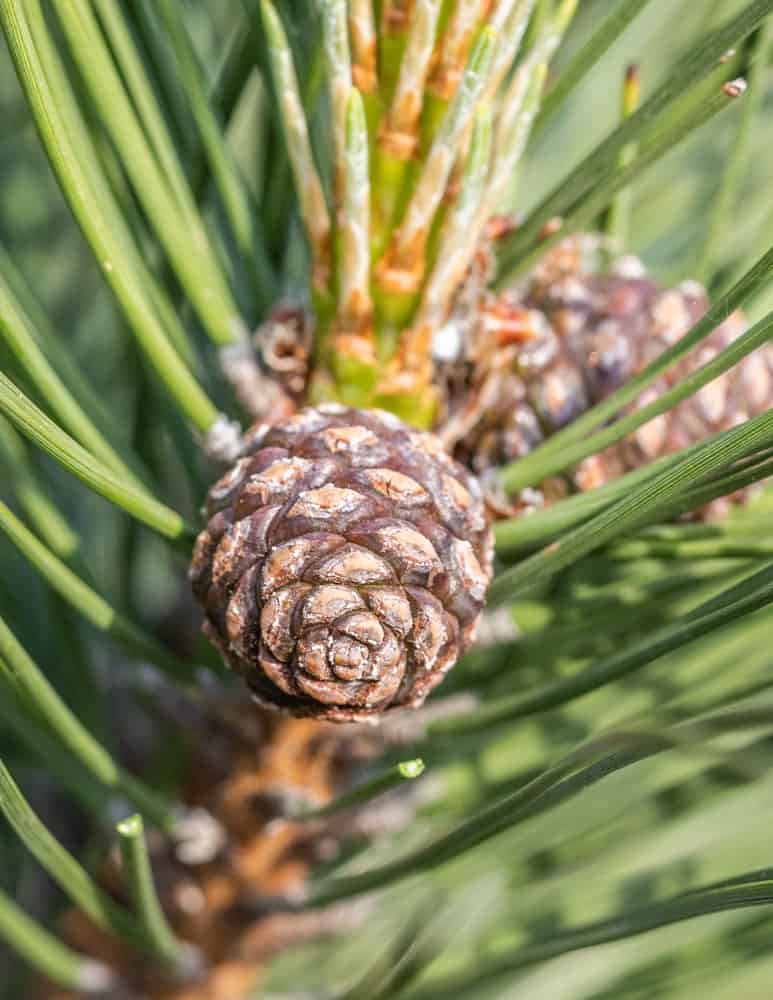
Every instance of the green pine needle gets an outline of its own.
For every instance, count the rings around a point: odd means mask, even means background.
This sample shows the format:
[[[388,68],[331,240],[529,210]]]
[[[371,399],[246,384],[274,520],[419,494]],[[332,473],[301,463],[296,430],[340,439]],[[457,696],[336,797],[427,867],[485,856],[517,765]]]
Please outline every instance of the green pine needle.
[[[108,968],[100,963],[82,957],[66,947],[43,927],[24,913],[5,892],[0,891],[0,936],[39,973],[64,989],[80,992],[86,995],[102,993],[111,988],[113,978]]]

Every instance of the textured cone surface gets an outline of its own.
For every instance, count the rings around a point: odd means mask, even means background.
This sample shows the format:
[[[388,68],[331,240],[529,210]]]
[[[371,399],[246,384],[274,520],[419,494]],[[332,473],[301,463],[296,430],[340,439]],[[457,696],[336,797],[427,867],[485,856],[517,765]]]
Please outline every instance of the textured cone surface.
[[[297,714],[342,721],[371,717],[391,708],[420,705],[472,641],[491,573],[492,542],[480,490],[472,475],[449,457],[435,436],[411,429],[386,412],[357,410],[333,404],[303,411],[278,425],[261,425],[247,436],[243,457],[208,493],[208,527],[199,535],[191,570],[192,586],[207,615],[205,629],[231,666],[243,675],[259,702]]]
[[[545,439],[616,390],[689,331],[709,307],[705,289],[691,280],[664,292],[648,275],[637,257],[623,256],[604,269],[603,238],[588,234],[566,240],[547,256],[526,284],[497,295],[485,291],[467,325],[463,361],[449,370],[445,427],[440,431],[458,459],[484,478],[497,467],[525,456]],[[589,489],[764,411],[773,399],[773,348],[763,347],[666,414],[653,419],[619,443],[583,462],[573,473],[571,484],[575,489]],[[747,328],[742,314],[735,313],[631,405],[632,411],[648,404],[722,351]],[[543,485],[541,501],[565,490],[569,484],[557,481]],[[704,513],[720,513],[721,501]]]

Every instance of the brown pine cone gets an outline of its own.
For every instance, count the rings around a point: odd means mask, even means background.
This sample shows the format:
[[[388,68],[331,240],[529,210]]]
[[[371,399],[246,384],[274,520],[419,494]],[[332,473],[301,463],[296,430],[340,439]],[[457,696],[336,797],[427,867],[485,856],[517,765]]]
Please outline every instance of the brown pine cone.
[[[636,257],[621,257],[609,266],[602,238],[593,233],[567,239],[547,256],[526,283],[500,294],[482,293],[464,344],[464,356],[448,383],[448,409],[439,433],[455,456],[485,480],[500,466],[524,456],[546,438],[616,390],[686,333],[708,309],[707,293],[694,281],[662,292]],[[590,489],[666,454],[678,450],[763,411],[773,398],[773,348],[762,348],[671,411],[645,424],[619,443],[581,463],[569,481],[544,484],[545,499],[568,488]],[[747,328],[742,314],[734,313],[678,365],[649,387],[629,409],[645,406],[717,354]]]
[[[435,436],[411,429],[390,414],[329,404],[303,411],[280,425],[258,425],[247,437],[242,458],[208,493],[208,525],[198,538],[191,569],[192,586],[206,613],[205,630],[234,669],[242,674],[260,703],[297,714],[339,721],[369,718],[389,708],[420,705],[472,641],[492,569],[492,540],[478,483],[447,455]]]

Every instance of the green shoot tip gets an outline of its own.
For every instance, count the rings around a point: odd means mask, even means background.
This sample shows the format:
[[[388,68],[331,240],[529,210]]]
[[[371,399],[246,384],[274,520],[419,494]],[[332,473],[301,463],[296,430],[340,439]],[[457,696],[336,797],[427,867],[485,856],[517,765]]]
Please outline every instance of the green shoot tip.
[[[420,758],[402,762],[398,764],[398,771],[403,778],[410,779],[415,779],[419,777],[424,773],[425,769],[424,761]]]
[[[123,838],[135,838],[141,836],[144,831],[144,826],[142,818],[139,814],[135,814],[122,820],[116,825],[116,829],[119,835]]]

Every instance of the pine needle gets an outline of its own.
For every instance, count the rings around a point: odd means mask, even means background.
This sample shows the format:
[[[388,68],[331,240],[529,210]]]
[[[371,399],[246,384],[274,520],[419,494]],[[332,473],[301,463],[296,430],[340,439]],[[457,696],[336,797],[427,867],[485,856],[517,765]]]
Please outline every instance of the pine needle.
[[[315,284],[321,291],[328,287],[331,274],[331,222],[320,179],[313,161],[310,141],[291,50],[279,17],[270,0],[261,0],[261,9],[277,94],[279,99],[291,165],[301,212],[311,246]]]

